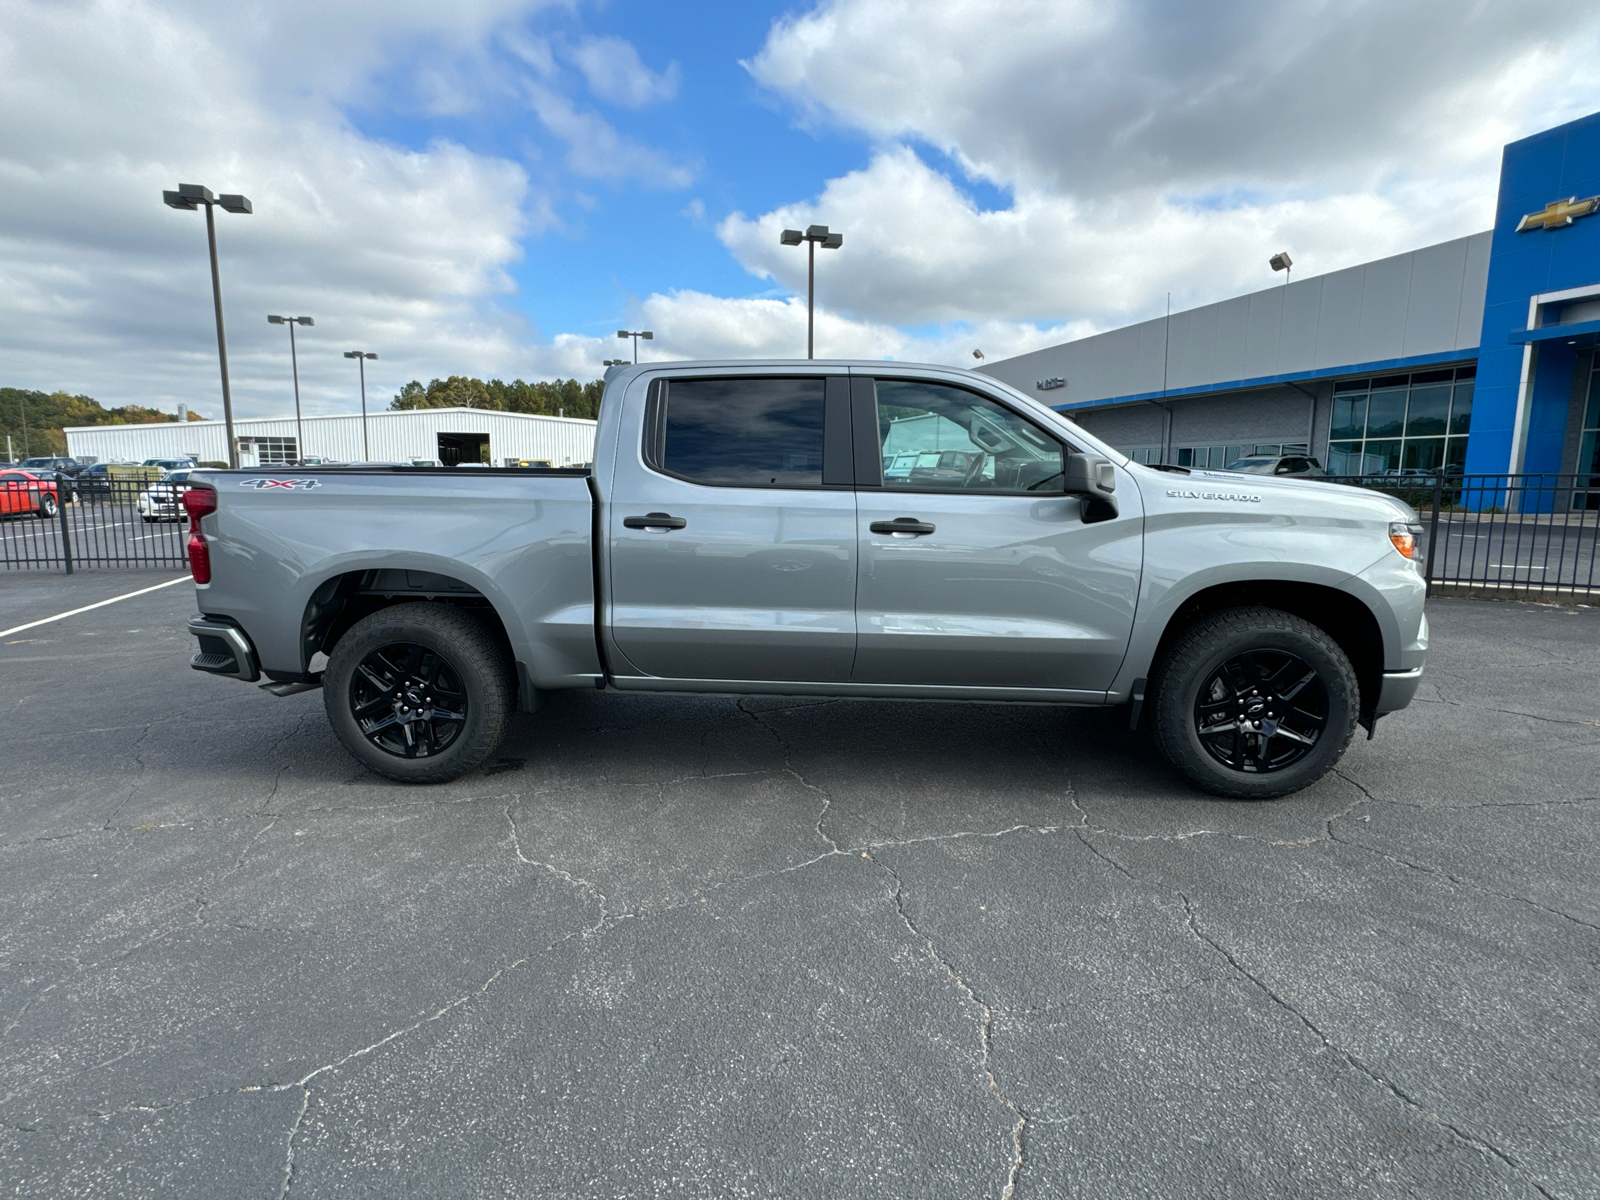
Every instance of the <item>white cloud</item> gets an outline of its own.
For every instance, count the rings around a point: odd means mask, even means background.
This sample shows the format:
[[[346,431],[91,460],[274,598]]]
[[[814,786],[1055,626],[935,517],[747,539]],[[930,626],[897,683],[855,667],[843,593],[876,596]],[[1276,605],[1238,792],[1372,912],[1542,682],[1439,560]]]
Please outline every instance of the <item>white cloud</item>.
[[[1179,306],[1266,285],[1272,277],[1265,260],[1277,248],[1293,246],[1297,259],[1323,271],[1449,236],[1457,224],[1476,227],[1486,198],[1470,192],[1428,198],[1433,220],[1422,222],[1407,213],[1407,197],[1360,193],[1238,204],[1224,211],[1184,204],[1151,188],[1089,198],[1021,188],[1005,209],[983,211],[947,177],[931,168],[905,146],[878,152],[866,168],[830,181],[815,202],[786,206],[753,219],[735,213],[719,225],[719,236],[749,270],[801,293],[806,285],[806,251],[779,245],[779,230],[819,222],[846,235],[841,250],[817,252],[818,303],[870,318],[905,325],[998,319],[1116,320],[1140,312],[1172,286]]]
[[[1547,0],[1349,0],[1274,0],[1156,5],[1135,0],[1013,0],[1002,8],[976,0],[826,0],[807,13],[778,21],[749,70],[808,110],[884,139],[921,139],[959,158],[973,173],[1003,183],[1103,194],[1144,186],[1189,190],[1314,182],[1340,190],[1367,185],[1398,165],[1423,168],[1493,152],[1533,113],[1546,114],[1553,97],[1594,107],[1600,86],[1592,67],[1600,9],[1577,9]],[[1550,85],[1566,75],[1581,78],[1582,99]]]
[[[568,165],[576,174],[617,183],[634,178],[648,185],[672,189],[687,187],[695,178],[692,168],[666,154],[622,136],[603,118],[594,112],[578,109],[569,99],[552,88],[532,81],[523,84],[529,104],[544,125],[568,145]]]
[[[685,359],[803,359],[806,351],[806,310],[803,298],[731,298],[686,290],[653,294],[640,303],[629,327],[654,331],[654,341],[640,343],[640,361],[665,361]],[[883,359],[975,366],[972,350],[981,348],[989,359],[1002,358],[1047,346],[1092,331],[1084,324],[1041,327],[1024,322],[984,321],[916,334],[887,323],[853,319],[820,307],[816,314],[815,342],[817,357]],[[632,353],[629,345],[606,337],[591,338],[562,334],[538,357],[542,373],[574,375],[599,374],[603,360]]]
[[[163,207],[160,192],[187,181],[251,196],[255,215],[216,214],[237,412],[281,412],[292,405],[284,332],[265,323],[267,312],[305,313],[318,320],[301,341],[302,392],[310,412],[350,406],[355,382],[339,352],[358,347],[383,354],[371,375],[376,395],[443,362],[516,370],[528,333],[492,302],[512,288],[505,268],[521,254],[520,238],[552,220],[521,166],[443,142],[412,152],[360,136],[326,106],[304,98],[290,111],[267,105],[249,85],[251,71],[200,28],[165,9],[135,0],[106,0],[81,6],[8,4],[0,34],[0,335],[10,384],[86,392],[109,403],[173,404],[180,400],[209,415],[221,415],[203,217]]]
[[[1529,19],[1544,6],[1493,0],[1362,0],[1337,6],[1314,0],[1161,6],[1130,0],[1016,0],[1002,9],[972,0],[825,0],[805,13],[780,19],[747,70],[795,104],[805,122],[833,123],[868,134],[877,144],[866,167],[828,181],[818,197],[751,218],[736,212],[718,227],[722,240],[750,271],[799,292],[805,285],[804,254],[777,245],[778,229],[817,222],[846,233],[842,251],[818,254],[818,301],[867,319],[904,325],[990,319],[1118,324],[1161,310],[1168,291],[1179,308],[1270,285],[1267,257],[1288,248],[1302,271],[1319,273],[1486,228],[1491,221],[1501,144],[1600,106],[1600,9],[1568,10],[1558,24]],[[1008,190],[1002,206],[985,208],[911,149],[919,143],[941,151],[975,182]]]
[[[634,46],[622,37],[609,36],[583,39],[571,50],[571,57],[584,76],[592,93],[601,99],[634,109],[669,99],[676,95],[679,79],[678,65],[671,62],[663,72],[653,72],[643,64]]]

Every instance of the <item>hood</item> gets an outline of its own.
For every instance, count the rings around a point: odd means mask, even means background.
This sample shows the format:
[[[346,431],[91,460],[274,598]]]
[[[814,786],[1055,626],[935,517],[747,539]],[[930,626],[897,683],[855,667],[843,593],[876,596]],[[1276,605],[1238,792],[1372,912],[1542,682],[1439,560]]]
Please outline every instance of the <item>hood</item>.
[[[1128,469],[1140,472],[1141,485],[1172,487],[1175,480],[1187,479],[1193,483],[1202,482],[1217,486],[1247,487],[1265,495],[1285,492],[1304,496],[1308,491],[1328,498],[1329,502],[1346,504],[1375,514],[1386,509],[1393,514],[1389,519],[1414,523],[1420,519],[1416,510],[1397,498],[1377,490],[1327,481],[1313,477],[1279,477],[1218,470],[1185,468],[1187,475],[1178,471],[1162,470],[1130,463]]]

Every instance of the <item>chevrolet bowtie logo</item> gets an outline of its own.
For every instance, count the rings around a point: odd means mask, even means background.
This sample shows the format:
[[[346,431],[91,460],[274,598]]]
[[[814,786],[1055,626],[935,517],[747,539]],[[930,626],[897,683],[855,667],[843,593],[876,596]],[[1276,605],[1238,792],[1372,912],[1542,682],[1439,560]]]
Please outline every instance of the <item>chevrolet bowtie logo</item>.
[[[1593,214],[1600,206],[1600,196],[1579,200],[1575,196],[1549,203],[1543,210],[1523,216],[1516,229],[1518,233],[1537,229],[1552,230],[1570,226],[1575,219]]]

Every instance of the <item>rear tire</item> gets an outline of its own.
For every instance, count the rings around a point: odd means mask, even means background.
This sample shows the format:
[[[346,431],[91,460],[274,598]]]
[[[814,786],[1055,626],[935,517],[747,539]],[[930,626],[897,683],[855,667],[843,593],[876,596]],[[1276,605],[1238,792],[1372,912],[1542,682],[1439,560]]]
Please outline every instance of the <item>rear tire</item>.
[[[1325,631],[1300,618],[1269,608],[1235,608],[1202,617],[1177,637],[1157,668],[1153,729],[1163,755],[1199,787],[1213,794],[1236,799],[1272,799],[1306,788],[1332,768],[1346,751],[1359,715],[1359,683],[1346,654]]]
[[[59,507],[55,497],[47,493],[42,493],[35,514],[41,520],[54,518],[58,515]]]
[[[407,603],[386,608],[357,622],[335,645],[323,678],[325,707],[332,727],[347,750],[367,768],[389,778],[406,783],[444,783],[478,767],[497,748],[508,728],[516,697],[515,670],[504,646],[474,615],[440,603]]]

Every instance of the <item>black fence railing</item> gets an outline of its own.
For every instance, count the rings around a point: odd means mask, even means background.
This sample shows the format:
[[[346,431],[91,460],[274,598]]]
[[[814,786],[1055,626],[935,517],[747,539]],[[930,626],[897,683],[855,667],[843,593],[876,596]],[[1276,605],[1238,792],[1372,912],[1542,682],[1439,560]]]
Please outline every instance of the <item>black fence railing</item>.
[[[53,480],[10,480],[0,483],[0,570],[55,568],[70,572],[83,567],[177,568],[186,566],[187,519],[181,507],[182,484],[139,478],[72,477],[58,474]]]
[[[1424,527],[1425,570],[1431,593],[1443,590],[1457,593],[1478,591],[1552,599],[1600,594],[1600,559],[1596,553],[1600,532],[1600,475],[1586,474],[1440,475],[1332,477],[1328,481],[1377,490],[1396,497],[1419,511]]]

